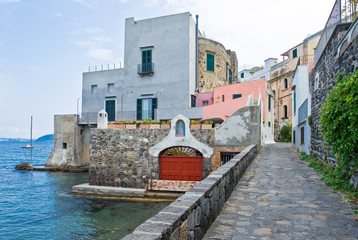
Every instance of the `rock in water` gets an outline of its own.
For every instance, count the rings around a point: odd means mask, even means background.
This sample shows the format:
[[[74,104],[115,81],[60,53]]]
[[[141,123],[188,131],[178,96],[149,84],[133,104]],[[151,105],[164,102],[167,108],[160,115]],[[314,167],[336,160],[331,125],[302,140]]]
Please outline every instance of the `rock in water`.
[[[29,170],[32,168],[27,164],[29,163],[24,162],[26,163],[22,163],[16,166],[15,169],[18,170]]]

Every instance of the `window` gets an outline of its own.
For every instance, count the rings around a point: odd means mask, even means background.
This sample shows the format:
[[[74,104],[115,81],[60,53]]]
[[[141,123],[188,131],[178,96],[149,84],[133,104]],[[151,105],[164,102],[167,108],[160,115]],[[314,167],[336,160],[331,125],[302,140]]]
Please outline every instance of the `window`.
[[[225,100],[225,98],[223,94],[222,96],[222,102],[226,101]]]
[[[109,83],[108,86],[108,91],[109,93],[113,93],[114,91],[114,83]]]
[[[242,96],[242,94],[233,94],[233,99],[241,98]]]
[[[296,114],[296,91],[294,91],[294,114]]]
[[[244,78],[244,74],[245,75],[243,71],[240,75],[241,78]]]
[[[301,145],[304,145],[304,127],[302,127],[301,130]]]
[[[284,89],[287,89],[288,87],[288,81],[286,77],[284,80]]]
[[[228,64],[226,64],[226,79],[228,79]]]
[[[207,53],[207,71],[215,72],[214,71],[215,60],[215,56],[212,54]]]
[[[283,108],[283,118],[287,118],[287,105],[284,105]]]
[[[202,105],[204,106],[208,106],[209,104],[209,102],[207,101],[202,101]]]
[[[297,49],[294,49],[292,52],[292,57],[295,58],[297,57]]]
[[[293,131],[293,144],[295,144],[296,143],[295,138],[295,131]]]
[[[146,49],[148,50],[142,50],[142,73],[148,73],[153,71],[152,68],[152,50],[150,49]]]
[[[229,71],[229,84],[232,84],[233,78],[232,74],[232,70],[230,68]]]
[[[192,95],[191,96],[191,107],[196,107],[196,96]]]
[[[157,98],[144,98],[142,99],[137,99],[137,120],[148,119],[154,119],[155,117],[155,111],[157,108]]]
[[[268,121],[268,127],[271,127],[271,123],[272,122]]]
[[[98,93],[97,86],[98,85],[91,85],[91,93],[94,94]]]
[[[63,142],[63,149],[67,149],[67,143]]]
[[[268,103],[269,107],[268,105],[269,109],[269,112],[271,112],[271,95],[269,95],[269,105]]]

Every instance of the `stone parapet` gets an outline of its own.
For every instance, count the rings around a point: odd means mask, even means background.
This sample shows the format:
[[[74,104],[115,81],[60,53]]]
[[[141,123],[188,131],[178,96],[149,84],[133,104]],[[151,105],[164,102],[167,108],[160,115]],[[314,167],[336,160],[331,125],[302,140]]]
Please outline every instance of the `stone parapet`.
[[[219,168],[202,181],[198,183],[191,189],[157,214],[136,228],[133,233],[122,239],[128,240],[141,239],[201,239],[204,235],[220,212],[225,202],[229,197],[245,171],[255,157],[257,152],[257,145],[251,145],[237,155],[231,160]]]

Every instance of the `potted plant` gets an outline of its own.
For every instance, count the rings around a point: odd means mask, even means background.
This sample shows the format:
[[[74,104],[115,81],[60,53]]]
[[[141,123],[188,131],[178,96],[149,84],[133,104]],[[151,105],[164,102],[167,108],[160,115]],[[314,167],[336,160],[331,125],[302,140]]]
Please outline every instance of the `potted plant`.
[[[206,120],[202,126],[202,129],[211,129],[212,127],[213,121],[211,120]]]
[[[136,122],[136,120],[132,120],[130,123],[126,124],[126,129],[136,129],[137,120]]]
[[[199,123],[195,120],[191,120],[190,123],[191,123],[190,128],[191,129],[200,129],[200,124],[197,124]]]
[[[116,120],[114,124],[112,123],[111,122],[108,126],[108,128],[114,129],[112,128],[119,129],[124,129],[125,127],[125,125],[126,121],[118,121]]]
[[[170,129],[171,120],[167,120],[169,121],[163,121],[161,124],[161,129]]]
[[[149,128],[152,129],[160,129],[160,122],[157,120],[153,120],[150,124]]]
[[[150,124],[152,123],[151,119],[147,118],[149,119],[145,119],[141,121],[140,128],[143,129],[149,129],[150,128]]]

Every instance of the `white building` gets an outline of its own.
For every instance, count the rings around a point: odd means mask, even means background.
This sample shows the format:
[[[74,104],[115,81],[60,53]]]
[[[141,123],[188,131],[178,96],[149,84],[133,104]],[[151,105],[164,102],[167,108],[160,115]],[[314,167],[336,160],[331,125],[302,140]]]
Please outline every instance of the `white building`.
[[[270,74],[271,66],[275,65],[277,63],[277,59],[275,58],[269,58],[265,60],[265,62],[264,66],[259,67],[247,68],[240,70],[238,74],[238,81],[240,82],[244,82],[257,80],[262,79],[270,80]]]
[[[309,64],[305,65],[297,66],[296,70],[294,73],[292,83],[292,142],[293,146],[301,152],[302,150],[308,154],[310,153],[310,147],[311,129],[308,122],[308,118],[311,113],[311,96],[309,90]]]
[[[189,12],[137,21],[133,18],[126,19],[125,28],[124,68],[83,73],[82,100],[82,114],[80,122],[95,122],[97,114],[102,108],[108,113],[108,121],[143,119],[171,119],[181,113],[192,119],[198,119],[202,117],[202,108],[192,108],[195,97],[196,53],[196,23]]]

